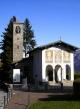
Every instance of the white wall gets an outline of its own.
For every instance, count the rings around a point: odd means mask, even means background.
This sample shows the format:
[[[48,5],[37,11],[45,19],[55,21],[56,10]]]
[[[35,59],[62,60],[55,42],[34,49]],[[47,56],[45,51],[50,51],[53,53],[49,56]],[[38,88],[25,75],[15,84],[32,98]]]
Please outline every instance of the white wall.
[[[71,68],[71,79],[73,82],[74,78],[74,62],[73,53],[70,53],[70,60],[72,61],[68,62],[64,62],[63,59],[63,52],[65,50],[61,50],[62,51],[61,54],[62,52],[62,60],[59,64],[59,62],[55,63],[54,58],[55,58],[54,55],[54,51],[56,50],[60,50],[60,49],[59,48],[51,47],[52,48],[45,49],[41,51],[42,50],[35,51],[33,54],[33,74],[34,78],[38,80],[39,81],[44,81],[42,82],[48,81],[46,75],[46,67],[47,65],[51,65],[53,68],[53,81],[54,79],[54,70],[56,65],[60,65],[62,68],[62,79],[65,80],[66,78],[66,65],[69,65]],[[47,50],[53,50],[53,62],[51,63],[45,61],[45,51]],[[37,78],[36,76],[37,74]]]
[[[56,58],[54,57],[54,50],[60,50],[61,49],[55,48],[55,47],[51,47],[52,48],[44,49],[44,50],[42,50],[42,59],[43,61],[42,61],[42,79],[43,81],[47,81],[47,77],[46,77],[46,67],[47,65],[51,65],[53,67],[53,73],[56,65],[60,65],[62,67],[62,77],[63,79],[66,79],[66,65],[69,65],[71,67],[71,80],[74,80],[74,60],[73,60],[73,53],[70,53],[70,57],[72,58],[70,60],[72,60],[70,62],[67,62],[65,63],[63,62],[63,52],[64,50],[61,50],[62,51],[62,62],[61,63],[56,63],[54,62],[54,58]],[[47,63],[45,62],[45,52],[46,50],[53,50],[53,62],[52,63]],[[54,75],[53,75],[54,76]],[[53,78],[54,78],[54,77]]]
[[[48,50],[54,50],[54,48],[52,46],[51,48],[42,50],[42,78],[43,82],[47,81],[46,74],[46,66],[49,65],[51,65],[54,69],[54,63],[45,63],[45,51]],[[53,59],[54,61],[54,56]]]
[[[71,79],[73,82],[74,78],[74,55],[75,54],[71,53]]]

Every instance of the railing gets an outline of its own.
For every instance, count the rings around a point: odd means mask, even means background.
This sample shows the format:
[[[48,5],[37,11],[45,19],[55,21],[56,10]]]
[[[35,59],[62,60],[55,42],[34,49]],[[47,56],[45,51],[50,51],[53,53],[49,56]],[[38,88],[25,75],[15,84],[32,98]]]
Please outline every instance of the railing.
[[[7,93],[0,91],[1,95],[0,93],[0,109],[4,109],[4,108],[8,103],[10,100],[12,96],[12,91],[13,90],[9,89],[8,93]]]

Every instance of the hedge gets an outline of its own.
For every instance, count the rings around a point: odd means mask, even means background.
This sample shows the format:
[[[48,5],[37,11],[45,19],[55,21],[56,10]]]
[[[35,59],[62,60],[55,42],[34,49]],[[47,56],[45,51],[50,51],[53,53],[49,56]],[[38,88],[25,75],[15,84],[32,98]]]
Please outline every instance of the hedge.
[[[80,79],[76,79],[73,83],[73,88],[74,94],[79,95],[80,95]]]

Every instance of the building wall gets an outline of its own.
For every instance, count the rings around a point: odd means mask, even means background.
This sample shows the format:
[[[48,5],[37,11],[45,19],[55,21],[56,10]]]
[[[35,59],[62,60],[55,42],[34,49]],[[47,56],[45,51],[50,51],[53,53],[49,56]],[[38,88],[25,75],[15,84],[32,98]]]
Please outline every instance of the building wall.
[[[71,53],[71,79],[73,82],[74,78],[74,55],[75,54]]]
[[[13,23],[13,62],[16,62],[22,60],[23,56],[23,23],[15,23],[17,22]],[[19,26],[20,28],[20,32],[16,33],[16,27]]]
[[[42,81],[42,52],[40,51],[38,51],[34,53],[33,56],[33,76],[35,80]]]
[[[46,68],[49,64],[50,65],[53,67],[53,79],[54,77],[54,73],[56,65],[60,65],[62,68],[62,80],[66,80],[66,65],[70,66],[71,70],[71,76],[70,80],[73,81],[74,79],[74,64],[73,53],[71,52],[69,52],[70,54],[69,59],[70,57],[70,62],[67,57],[64,56],[66,56],[64,52],[67,52],[67,54],[69,53],[64,49],[65,50],[53,47],[47,49],[46,49],[45,48],[42,52],[42,80],[44,81],[48,81],[46,75]],[[53,52],[53,56],[50,58],[52,58],[48,63],[46,60],[45,52],[47,51],[52,51]],[[56,55],[60,54],[59,55],[59,56]],[[58,59],[56,58],[59,57]],[[55,52],[56,50],[56,54]],[[49,55],[51,55],[50,53]]]

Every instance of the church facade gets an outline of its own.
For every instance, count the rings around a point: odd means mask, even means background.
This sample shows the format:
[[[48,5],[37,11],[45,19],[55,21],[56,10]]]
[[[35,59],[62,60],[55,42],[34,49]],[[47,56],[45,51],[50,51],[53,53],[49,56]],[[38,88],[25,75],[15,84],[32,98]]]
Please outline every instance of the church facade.
[[[78,48],[62,41],[60,39],[59,41],[51,43],[52,44],[43,45],[45,46],[38,47],[29,53],[30,57],[32,57],[32,62],[33,68],[32,70],[33,74],[33,78],[39,82],[39,81],[43,82],[47,82],[52,85],[55,85],[53,84],[61,82],[63,83],[72,82],[73,84],[74,78],[74,50],[75,52]]]

